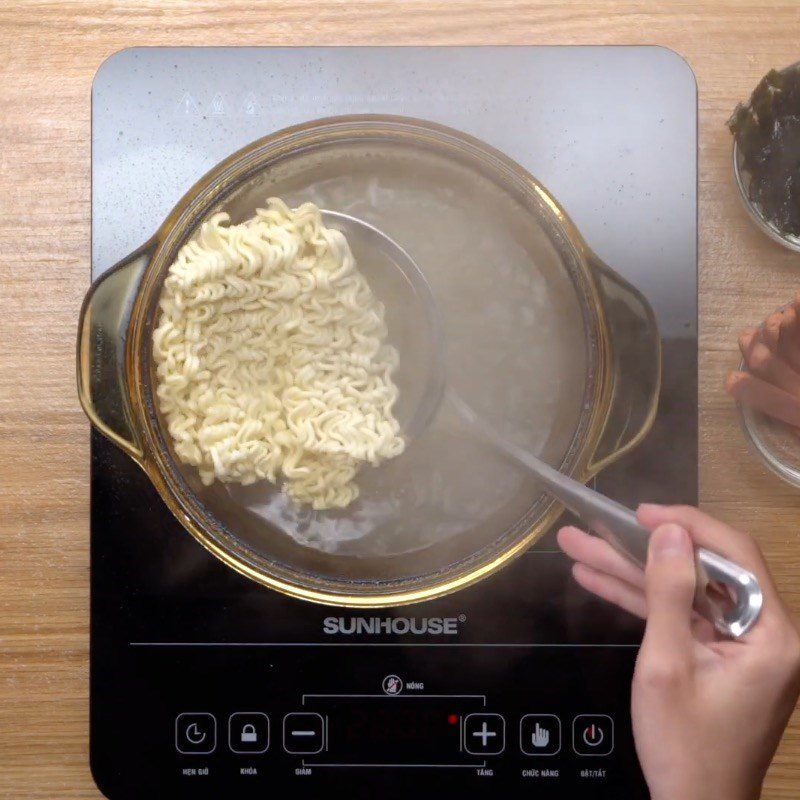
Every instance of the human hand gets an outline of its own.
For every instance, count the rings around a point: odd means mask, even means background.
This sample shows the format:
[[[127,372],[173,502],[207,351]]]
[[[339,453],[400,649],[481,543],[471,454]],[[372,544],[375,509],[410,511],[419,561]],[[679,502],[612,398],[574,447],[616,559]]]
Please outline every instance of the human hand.
[[[584,589],[646,620],[645,634],[637,659],[632,688],[632,719],[636,749],[653,800],[752,800],[759,797],[761,784],[800,693],[800,636],[779,595],[756,543],[748,536],[691,507],[641,505],[637,513],[639,521],[652,532],[646,569],[644,573],[603,540],[570,526],[559,530],[558,541],[565,553],[574,559],[573,577]],[[765,599],[760,619],[746,635],[736,641],[721,637],[709,622],[692,612],[695,572],[693,544],[713,550],[755,573]]]
[[[794,302],[769,316],[761,328],[749,328],[743,331],[739,339],[739,347],[748,372],[732,371],[726,381],[726,390],[735,398],[795,428],[800,430],[800,294]]]

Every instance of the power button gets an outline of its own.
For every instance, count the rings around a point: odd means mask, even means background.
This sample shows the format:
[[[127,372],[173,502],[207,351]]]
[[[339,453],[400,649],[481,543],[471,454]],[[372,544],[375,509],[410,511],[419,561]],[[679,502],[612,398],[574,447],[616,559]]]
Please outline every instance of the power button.
[[[614,726],[612,718],[607,715],[593,714],[591,715],[577,715],[573,721],[573,748],[576,754],[583,756],[603,756],[608,755],[613,751],[614,741]]]

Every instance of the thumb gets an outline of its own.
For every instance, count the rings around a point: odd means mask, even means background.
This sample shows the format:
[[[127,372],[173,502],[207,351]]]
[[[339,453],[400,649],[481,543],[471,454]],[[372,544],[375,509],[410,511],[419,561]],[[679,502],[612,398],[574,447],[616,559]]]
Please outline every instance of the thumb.
[[[645,574],[645,588],[647,607],[647,621],[642,650],[662,664],[679,659],[688,664],[689,650],[693,641],[691,622],[696,579],[693,544],[687,531],[676,524],[669,523],[657,527],[651,535]]]

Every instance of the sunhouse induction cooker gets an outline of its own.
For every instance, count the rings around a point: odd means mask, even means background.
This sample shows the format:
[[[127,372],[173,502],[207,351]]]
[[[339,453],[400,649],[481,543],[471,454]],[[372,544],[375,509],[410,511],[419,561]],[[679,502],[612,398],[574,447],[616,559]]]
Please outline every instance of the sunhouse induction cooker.
[[[641,634],[640,622],[595,600],[575,585],[552,532],[499,574],[449,597],[403,608],[361,612],[295,601],[242,578],[209,554],[173,519],[142,471],[102,436],[92,433],[91,538],[91,765],[97,784],[109,798],[251,798],[288,790],[294,797],[482,797],[493,791],[505,797],[648,797],[634,752],[629,711],[630,680]],[[147,48],[122,51],[102,64],[92,90],[92,273],[95,278],[147,239],[188,187],[219,160],[253,140],[292,124],[336,114],[385,112],[433,120],[472,134],[505,152],[539,178],[563,204],[598,255],[646,294],[657,314],[664,345],[663,391],[655,427],[641,446],[599,476],[598,488],[632,507],[642,501],[697,502],[696,269],[696,86],[691,71],[679,55],[656,47],[401,48]]]

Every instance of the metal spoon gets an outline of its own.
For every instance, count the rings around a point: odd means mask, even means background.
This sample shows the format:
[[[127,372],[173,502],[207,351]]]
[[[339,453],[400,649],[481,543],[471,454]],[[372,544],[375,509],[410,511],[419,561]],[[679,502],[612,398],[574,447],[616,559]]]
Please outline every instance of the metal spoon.
[[[322,214],[325,224],[342,231],[347,238],[356,237],[383,252],[411,284],[433,331],[441,368],[431,378],[431,385],[406,430],[409,439],[418,436],[429,423],[445,397],[463,422],[483,440],[526,468],[548,492],[621,553],[642,568],[646,563],[650,532],[639,523],[634,512],[621,504],[563,474],[529,452],[503,437],[472,410],[465,401],[450,388],[445,388],[442,327],[434,297],[425,275],[406,250],[379,229],[358,218],[326,209]],[[763,604],[763,596],[756,577],[749,571],[705,548],[696,548],[697,586],[694,607],[699,614],[712,622],[720,633],[735,638],[744,635],[757,621]]]

